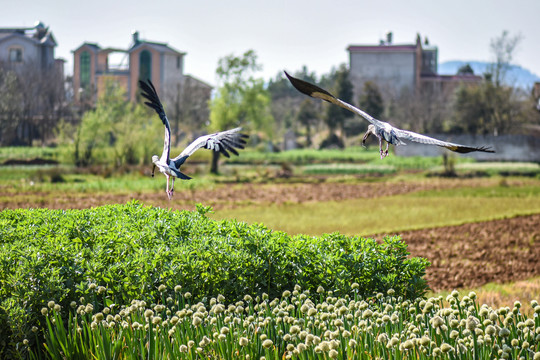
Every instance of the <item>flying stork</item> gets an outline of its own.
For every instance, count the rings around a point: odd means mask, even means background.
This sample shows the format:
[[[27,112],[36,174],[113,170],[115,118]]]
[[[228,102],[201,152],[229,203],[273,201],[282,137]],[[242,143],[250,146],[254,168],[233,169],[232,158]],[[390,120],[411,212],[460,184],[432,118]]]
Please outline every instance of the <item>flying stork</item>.
[[[150,80],[146,82],[139,80],[139,85],[142,91],[141,95],[148,100],[145,104],[156,111],[165,127],[164,143],[163,150],[161,157],[154,155],[152,157],[153,166],[152,173],[152,177],[154,177],[155,168],[158,167],[160,172],[166,176],[167,180],[166,192],[169,200],[173,197],[175,177],[186,181],[192,178],[181,172],[180,168],[187,158],[200,148],[204,148],[222,153],[224,156],[229,157],[229,152],[238,155],[237,149],[243,149],[248,135],[240,133],[241,129],[240,127],[208,135],[200,136],[183,150],[180,155],[172,159],[170,157],[170,141],[171,133],[170,124],[163,107],[160,101],[154,86]],[[172,183],[169,189],[169,180],[172,179]]]
[[[476,151],[494,153],[495,151],[487,147],[472,147],[443,141],[430,137],[410,131],[399,129],[386,122],[375,119],[367,113],[335,97],[327,91],[317,86],[302,80],[292,77],[285,70],[285,74],[296,89],[305,94],[312,97],[321,99],[346,109],[362,117],[371,123],[368,127],[362,141],[362,146],[365,146],[365,142],[371,134],[375,135],[379,140],[380,155],[382,159],[388,155],[388,150],[389,144],[396,145],[406,145],[405,140],[413,141],[424,144],[435,145],[446,148],[452,151],[460,153],[467,153]],[[386,148],[383,150],[384,143],[386,143]]]

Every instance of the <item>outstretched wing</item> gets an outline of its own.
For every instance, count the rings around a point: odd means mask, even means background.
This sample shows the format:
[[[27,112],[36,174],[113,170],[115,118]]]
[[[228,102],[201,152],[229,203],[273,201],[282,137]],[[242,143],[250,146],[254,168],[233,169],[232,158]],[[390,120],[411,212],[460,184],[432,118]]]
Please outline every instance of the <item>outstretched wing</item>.
[[[240,127],[234,129],[223,131],[208,135],[204,135],[199,137],[184,149],[180,155],[173,159],[175,162],[182,158],[182,162],[200,148],[204,148],[222,153],[225,157],[230,157],[229,152],[233,153],[234,155],[238,155],[237,149],[244,149],[244,145],[246,144],[246,139],[248,135],[240,133],[242,128]]]
[[[410,131],[403,130],[395,128],[394,127],[394,131],[397,137],[401,140],[408,140],[424,144],[435,145],[446,148],[452,151],[460,153],[466,153],[473,152],[477,151],[482,152],[494,153],[495,151],[490,148],[486,147],[472,147],[443,141],[427,136]]]
[[[284,72],[294,87],[299,91],[311,97],[318,98],[339,106],[348,110],[362,117],[371,123],[375,125],[380,125],[381,121],[377,120],[367,113],[337,98],[327,91],[315,85],[305,81],[296,78],[291,76],[285,71]]]
[[[170,141],[171,133],[170,124],[168,119],[166,115],[162,104],[160,101],[154,86],[150,80],[148,79],[146,83],[139,79],[139,85],[142,91],[141,95],[148,100],[145,104],[155,110],[159,116],[165,126],[164,143],[163,151],[161,156],[160,161],[167,164],[170,156]]]

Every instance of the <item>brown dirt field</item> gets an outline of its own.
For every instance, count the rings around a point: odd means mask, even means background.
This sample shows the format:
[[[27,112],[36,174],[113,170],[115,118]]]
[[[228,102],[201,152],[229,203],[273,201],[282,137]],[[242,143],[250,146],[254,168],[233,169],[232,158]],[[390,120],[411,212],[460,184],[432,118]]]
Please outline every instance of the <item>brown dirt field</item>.
[[[426,277],[431,288],[435,291],[446,290],[458,288],[468,288],[480,286],[490,282],[504,283],[517,281],[540,276],[540,214],[483,222],[403,232],[400,234],[406,243],[412,256],[424,257],[432,263],[428,268]],[[372,236],[377,239],[381,238],[383,234]]]
[[[480,286],[489,282],[500,283],[523,280],[540,275],[540,214],[507,219],[405,232],[401,233],[412,255],[427,258],[431,263],[426,276],[431,288],[436,291],[446,289]],[[139,200],[144,204],[174,209],[193,209],[196,203],[202,203],[217,209],[229,208],[250,204],[281,203],[296,203],[387,196],[425,190],[487,186],[493,185],[496,180],[488,179],[434,179],[424,182],[329,183],[289,184],[261,184],[221,185],[213,189],[176,192],[172,201],[168,201],[164,191],[152,193],[115,194],[95,193],[13,193],[0,190],[0,209],[33,207],[59,209],[86,208],[115,203],[124,203],[133,199]],[[512,180],[507,184],[517,186],[521,185],[521,180]],[[384,234],[378,234],[371,236],[380,240]]]
[[[424,181],[407,182],[339,183],[326,182],[312,183],[264,184],[251,183],[218,185],[213,189],[203,189],[176,191],[173,198],[170,202],[165,193],[165,181],[162,191],[150,193],[146,192],[140,193],[65,193],[23,192],[15,193],[4,190],[0,187],[0,209],[11,208],[29,208],[34,207],[56,209],[74,209],[87,208],[116,203],[125,203],[131,200],[136,199],[148,205],[174,209],[194,209],[196,203],[202,203],[215,209],[233,208],[250,204],[268,204],[297,203],[327,201],[338,201],[350,199],[368,198],[397,195],[426,190],[449,189],[463,187],[473,187],[492,186],[497,184],[498,180],[490,179],[448,179],[443,178]],[[520,186],[525,181],[517,180],[507,181],[508,186]]]

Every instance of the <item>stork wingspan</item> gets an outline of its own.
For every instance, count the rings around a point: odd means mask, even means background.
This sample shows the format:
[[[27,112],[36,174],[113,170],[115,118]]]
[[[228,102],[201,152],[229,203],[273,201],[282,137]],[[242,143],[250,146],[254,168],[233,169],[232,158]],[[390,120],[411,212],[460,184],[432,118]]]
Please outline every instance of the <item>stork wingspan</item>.
[[[244,149],[244,145],[246,144],[246,139],[248,135],[239,132],[243,129],[240,127],[233,129],[202,136],[199,137],[185,148],[180,155],[173,159],[175,162],[182,158],[186,158],[192,155],[194,152],[203,147],[210,150],[221,152],[225,157],[230,157],[229,152],[233,153],[234,155],[238,155],[237,149]]]
[[[165,126],[164,143],[163,151],[160,160],[164,163],[168,163],[170,155],[170,141],[171,133],[170,124],[168,119],[166,115],[162,104],[160,101],[155,88],[151,81],[148,79],[146,83],[139,79],[139,85],[142,90],[141,95],[149,101],[145,102],[146,105],[154,109],[157,113]]]
[[[290,75],[285,71],[284,72],[294,87],[299,91],[307,95],[312,97],[321,99],[339,106],[348,110],[362,117],[371,123],[377,125],[381,123],[381,121],[377,120],[367,113],[337,98],[327,91],[315,85],[300,79],[294,77]]]
[[[375,130],[372,131],[380,138],[395,145],[404,144],[402,140],[408,140],[420,143],[440,146],[459,153],[467,153],[475,151],[494,153],[495,151],[487,147],[472,147],[443,141],[410,131],[403,130],[396,128],[385,122],[376,119],[365,112],[337,98],[327,91],[317,86],[305,81],[292,77],[286,71],[285,74],[295,88],[306,95],[324,100],[339,106],[359,115],[373,124]],[[381,157],[385,156],[382,150],[382,143],[380,143]],[[369,129],[364,138],[364,141],[372,130]],[[395,140],[391,137],[395,134]]]
[[[395,135],[401,140],[408,140],[424,144],[436,145],[442,147],[444,147],[452,151],[460,153],[467,153],[476,151],[483,152],[494,153],[495,151],[488,147],[472,147],[453,143],[440,140],[424,135],[409,131],[394,128]]]

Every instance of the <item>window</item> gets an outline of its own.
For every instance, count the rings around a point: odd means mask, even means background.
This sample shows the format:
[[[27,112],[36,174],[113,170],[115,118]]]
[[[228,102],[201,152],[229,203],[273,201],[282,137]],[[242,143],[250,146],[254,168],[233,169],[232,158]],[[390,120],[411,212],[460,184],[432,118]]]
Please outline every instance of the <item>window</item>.
[[[180,69],[181,67],[181,58],[182,57],[178,56],[177,57],[176,65],[177,69]]]
[[[88,51],[83,51],[80,56],[80,84],[81,88],[85,88],[89,86],[90,84],[90,55]]]
[[[23,53],[21,48],[13,48],[9,49],[9,61],[13,63],[19,63],[23,61]]]
[[[139,61],[139,79],[144,81],[148,80],[152,80],[151,77],[152,59],[151,54],[148,50],[144,50],[140,52]]]

